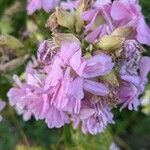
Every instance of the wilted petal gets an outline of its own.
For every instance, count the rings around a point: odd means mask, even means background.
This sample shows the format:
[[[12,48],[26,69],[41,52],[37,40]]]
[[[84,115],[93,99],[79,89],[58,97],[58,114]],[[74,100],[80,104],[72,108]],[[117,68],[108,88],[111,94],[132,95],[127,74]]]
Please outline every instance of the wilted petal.
[[[123,106],[120,108],[122,109],[126,107],[127,105],[128,107],[128,109],[131,110],[137,110],[140,103],[138,98],[139,94],[139,89],[138,91],[137,87],[130,83],[124,82],[126,83],[121,84],[121,85],[118,89],[118,95],[120,99],[120,103],[123,103]]]

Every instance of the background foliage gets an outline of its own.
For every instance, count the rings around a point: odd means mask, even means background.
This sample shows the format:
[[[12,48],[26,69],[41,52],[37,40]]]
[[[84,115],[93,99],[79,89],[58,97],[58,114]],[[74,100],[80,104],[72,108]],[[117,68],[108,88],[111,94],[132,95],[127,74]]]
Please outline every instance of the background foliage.
[[[34,117],[33,119],[27,122],[23,122],[22,118],[16,114],[16,113],[8,104],[3,114],[3,120],[0,125],[0,150],[65,150],[108,150],[112,142],[115,142],[121,149],[130,150],[150,149],[150,141],[149,143],[150,135],[150,117],[143,112],[149,113],[148,108],[150,111],[150,105],[144,104],[138,112],[129,112],[128,110],[124,110],[120,113],[118,109],[114,110],[116,124],[109,127],[105,132],[101,134],[96,136],[84,135],[78,130],[78,131],[73,130],[71,126],[66,126],[60,129],[48,129],[43,121],[35,121]],[[45,28],[45,23],[49,15],[42,11],[38,12],[31,17],[27,16],[25,8],[26,4],[26,0],[0,0],[0,35],[5,34],[9,34],[19,39],[24,46],[15,53],[18,57],[22,57],[28,53],[30,56],[35,53],[38,44],[40,40],[50,38],[50,31]],[[1,98],[7,101],[6,93],[13,83],[11,75],[15,73],[21,75],[22,75],[25,67],[25,62],[28,61],[23,61],[16,69],[10,70],[4,73],[0,73],[0,94]],[[142,6],[144,15],[146,16],[146,20],[150,23],[150,0],[141,0],[140,2]],[[150,55],[150,50],[148,47],[149,52],[144,55]],[[150,96],[145,95],[146,98],[150,100]],[[146,88],[149,89],[150,85]]]

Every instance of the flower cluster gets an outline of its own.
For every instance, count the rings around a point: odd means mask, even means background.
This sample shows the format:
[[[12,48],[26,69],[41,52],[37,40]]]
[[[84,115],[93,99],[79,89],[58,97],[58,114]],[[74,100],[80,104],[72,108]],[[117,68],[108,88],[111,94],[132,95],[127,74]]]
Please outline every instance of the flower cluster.
[[[114,2],[104,1],[78,0],[80,1],[73,1],[74,5],[71,2],[62,4],[62,7],[58,7],[48,20],[46,26],[53,30],[52,38],[44,41],[40,43],[37,53],[37,60],[35,59],[26,66],[25,78],[21,82],[18,76],[14,75],[14,79],[16,82],[16,87],[11,88],[8,93],[10,104],[15,107],[19,114],[23,115],[24,120],[30,119],[32,115],[38,120],[40,119],[45,120],[49,128],[59,128],[66,124],[73,123],[74,128],[78,128],[81,124],[82,132],[85,133],[95,134],[103,132],[108,124],[114,124],[112,109],[121,104],[121,109],[127,106],[131,110],[137,110],[140,103],[139,96],[143,93],[145,85],[147,82],[147,75],[150,70],[150,58],[146,56],[142,57],[142,53],[145,51],[141,44],[145,44],[150,45],[150,29],[146,24],[139,5],[136,0],[115,0]]]

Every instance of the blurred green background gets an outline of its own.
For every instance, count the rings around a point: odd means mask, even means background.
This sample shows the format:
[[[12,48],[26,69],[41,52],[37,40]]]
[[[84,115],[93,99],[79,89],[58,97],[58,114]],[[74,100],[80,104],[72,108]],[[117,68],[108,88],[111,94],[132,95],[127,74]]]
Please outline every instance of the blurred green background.
[[[116,143],[121,150],[150,150],[150,94],[150,85],[148,85],[144,96],[142,104],[143,104],[138,112],[131,112],[127,110],[123,110],[122,112],[119,112],[119,109],[114,110],[116,124],[108,127],[108,128],[104,133],[94,136],[87,135],[83,135],[79,130],[73,130],[71,126],[66,126],[60,129],[48,129],[46,125],[43,121],[35,121],[34,117],[29,122],[24,122],[21,117],[17,115],[15,111],[7,104],[6,109],[2,112],[3,120],[0,124],[0,150],[109,150],[112,143]],[[0,35],[4,34],[8,34],[16,37],[23,46],[18,48],[15,52],[11,52],[9,60],[20,58],[23,58],[27,53],[31,55],[35,54],[38,44],[40,40],[50,38],[51,32],[45,28],[46,19],[47,21],[49,15],[42,11],[40,11],[33,15],[29,17],[26,13],[26,0],[0,0]],[[13,69],[10,69],[6,72],[0,72],[0,97],[7,101],[6,93],[13,83],[11,77],[14,73],[22,75],[27,59],[19,63],[19,65],[14,64]],[[140,3],[142,6],[142,10],[146,18],[145,18],[150,24],[150,0],[141,0]],[[147,47],[148,52],[144,55],[150,55],[150,48]],[[116,148],[111,150],[117,150],[117,146]]]

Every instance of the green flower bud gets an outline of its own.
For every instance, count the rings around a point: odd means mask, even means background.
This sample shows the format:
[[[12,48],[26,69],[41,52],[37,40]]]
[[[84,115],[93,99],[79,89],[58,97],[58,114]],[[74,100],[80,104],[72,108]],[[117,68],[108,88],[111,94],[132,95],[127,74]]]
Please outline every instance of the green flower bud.
[[[61,8],[58,8],[57,6],[56,11],[56,15],[58,24],[71,30],[74,30],[75,19],[73,15],[70,15],[72,14],[67,11]]]
[[[130,36],[132,36],[130,35],[134,32],[133,31],[132,27],[120,27],[116,29],[115,29],[111,35],[118,36],[120,36],[124,38],[128,38]]]
[[[117,50],[121,48],[125,39],[119,36],[111,35],[105,35],[107,36],[103,36],[97,44],[97,48],[104,50],[111,51]]]

